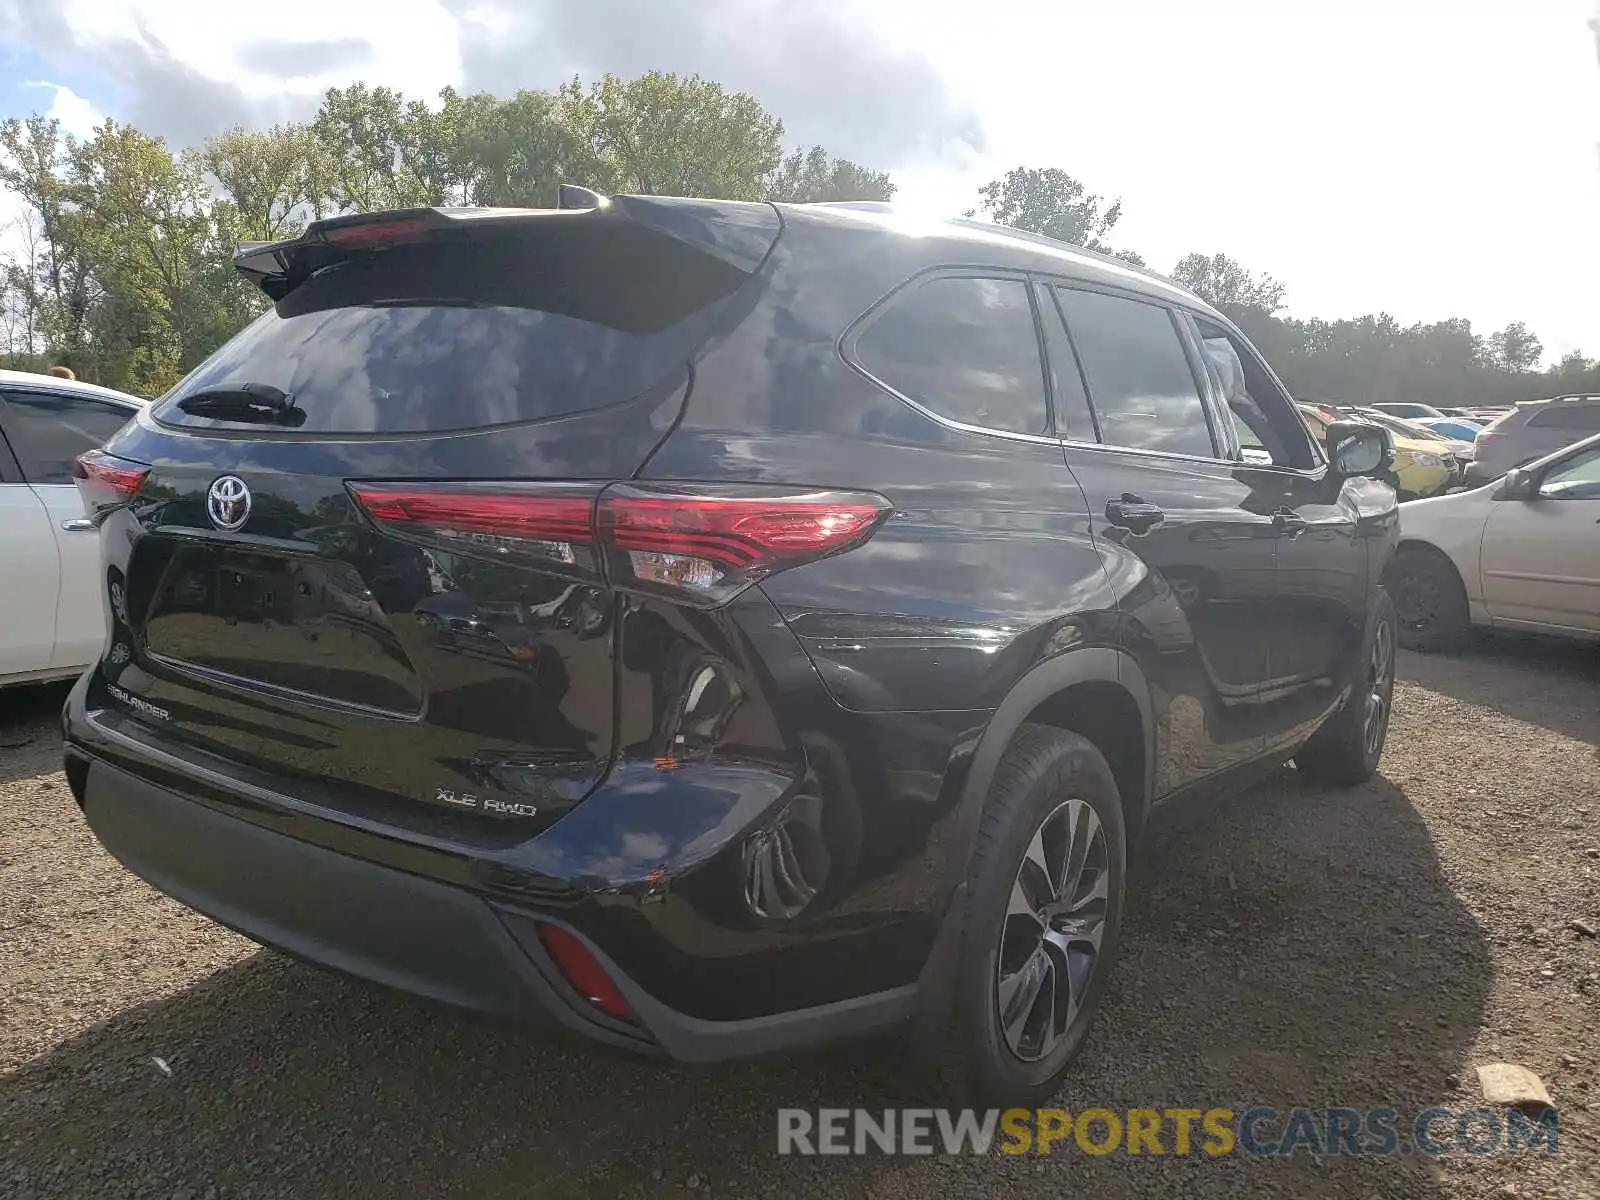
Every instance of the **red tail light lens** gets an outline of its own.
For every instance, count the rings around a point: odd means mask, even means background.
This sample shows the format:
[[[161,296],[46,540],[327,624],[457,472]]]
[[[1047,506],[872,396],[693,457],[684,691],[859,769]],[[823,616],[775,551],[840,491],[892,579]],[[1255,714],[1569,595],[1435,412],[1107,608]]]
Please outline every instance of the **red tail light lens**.
[[[664,594],[679,602],[708,607],[722,603],[753,582],[783,568],[850,549],[867,539],[892,510],[888,500],[874,493],[781,490],[722,485],[610,485],[558,485],[354,483],[349,488],[357,504],[381,530],[406,540],[483,557],[597,575],[603,554],[606,573],[614,586]]]
[[[149,473],[149,466],[113,456],[101,450],[90,450],[73,461],[72,473],[84,502],[86,513],[91,516],[105,509],[131,502],[137,495]]]
[[[542,923],[537,927],[540,941],[568,982],[580,996],[609,1015],[624,1020],[634,1020],[633,1011],[605,970],[581,940],[564,928]]]
[[[379,248],[384,246],[413,242],[423,239],[429,231],[428,222],[419,218],[371,220],[322,230],[321,237],[324,242],[341,249]]]
[[[544,566],[559,565],[587,572],[598,570],[593,547],[592,515],[596,488],[558,486],[378,484],[357,483],[349,487],[355,501],[375,524],[396,536],[495,559],[532,561]]]
[[[703,604],[718,604],[750,583],[784,567],[843,551],[863,542],[892,511],[887,499],[870,493],[752,489],[747,487],[617,484],[602,495],[596,520],[613,583],[658,591]]]

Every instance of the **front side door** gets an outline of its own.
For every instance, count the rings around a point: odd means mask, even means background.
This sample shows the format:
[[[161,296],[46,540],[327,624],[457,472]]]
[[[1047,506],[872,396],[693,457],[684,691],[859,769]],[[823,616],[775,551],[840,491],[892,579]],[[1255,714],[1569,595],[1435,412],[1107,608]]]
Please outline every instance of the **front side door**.
[[[1261,629],[1273,602],[1275,529],[1270,509],[1241,465],[1226,461],[1177,312],[1141,299],[1064,284],[1047,286],[1046,344],[1057,375],[1080,378],[1088,400],[1089,427],[1066,425],[1063,451],[1088,500],[1096,540],[1122,604],[1125,642],[1139,660],[1152,689],[1157,741],[1155,792],[1159,796],[1259,757],[1264,735],[1256,710],[1268,663]]]
[[[1497,623],[1515,623],[1591,631],[1600,630],[1600,446],[1588,446],[1542,471],[1534,495],[1524,500],[1507,499],[1494,502],[1485,526],[1480,558],[1483,596],[1491,618]]]
[[[104,624],[98,532],[84,517],[83,506],[71,473],[73,460],[81,453],[100,446],[134,415],[134,409],[112,402],[64,392],[12,389],[5,394],[1,414],[9,441],[28,484],[47,515],[47,527],[54,540],[53,550],[59,562],[60,584],[53,597],[54,639],[47,666],[63,671],[86,666],[103,650]]]
[[[1369,547],[1394,518],[1395,498],[1389,486],[1367,479],[1340,479],[1332,473],[1290,398],[1246,341],[1219,324],[1198,316],[1184,319],[1198,343],[1219,411],[1226,414],[1227,455],[1241,462],[1239,473],[1252,489],[1252,504],[1266,508],[1276,529],[1274,596],[1259,630],[1267,655],[1265,680],[1258,701],[1259,717],[1268,748],[1304,742],[1342,701],[1359,665],[1372,592]]]

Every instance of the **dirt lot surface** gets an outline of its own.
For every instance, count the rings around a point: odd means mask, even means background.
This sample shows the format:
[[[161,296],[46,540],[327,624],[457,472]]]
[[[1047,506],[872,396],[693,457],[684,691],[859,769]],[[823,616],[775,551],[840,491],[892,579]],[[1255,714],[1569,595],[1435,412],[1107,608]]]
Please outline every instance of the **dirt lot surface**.
[[[1091,1196],[1600,1197],[1600,941],[1574,926],[1600,927],[1600,652],[1587,648],[1495,638],[1452,657],[1405,657],[1382,778],[1359,790],[1309,791],[1288,771],[1255,790],[1167,815],[1132,874],[1124,950],[1105,1009],[1058,1103],[1069,1108],[1391,1105],[1409,1116],[1433,1104],[1463,1109],[1481,1102],[1474,1066],[1506,1059],[1539,1073],[1560,1109],[1559,1153],[1401,1158],[1088,1157],[1075,1150],[1038,1157],[777,1159],[775,1108],[932,1104],[900,1069],[903,1049],[890,1041],[756,1063],[688,1070],[540,1040],[332,978],[259,949],[158,895],[105,857],[85,830],[58,768],[58,688],[0,695],[0,1196],[206,1198],[716,1196]]]

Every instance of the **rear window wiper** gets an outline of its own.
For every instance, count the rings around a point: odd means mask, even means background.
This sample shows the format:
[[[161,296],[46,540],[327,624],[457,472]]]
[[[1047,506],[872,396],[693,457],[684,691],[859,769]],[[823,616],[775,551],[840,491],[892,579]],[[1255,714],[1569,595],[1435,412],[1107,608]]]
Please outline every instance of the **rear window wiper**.
[[[186,414],[220,420],[249,423],[274,424],[295,427],[302,425],[306,418],[305,412],[295,406],[293,395],[269,384],[249,382],[199,390],[179,400],[176,406]]]

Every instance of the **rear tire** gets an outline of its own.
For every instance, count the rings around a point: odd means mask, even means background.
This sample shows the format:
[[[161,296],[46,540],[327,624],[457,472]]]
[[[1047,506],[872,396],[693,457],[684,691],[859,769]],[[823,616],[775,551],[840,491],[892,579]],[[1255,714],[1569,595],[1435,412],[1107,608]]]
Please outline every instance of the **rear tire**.
[[[1037,1106],[1054,1094],[1089,1030],[1114,955],[1124,895],[1126,839],[1121,799],[1109,765],[1093,744],[1075,733],[1032,724],[1021,727],[996,770],[967,875],[962,929],[952,985],[923,1022],[925,1048],[947,1094],[956,1104]]]
[[[1395,606],[1385,590],[1379,589],[1374,615],[1362,650],[1365,669],[1345,703],[1295,756],[1296,769],[1311,782],[1352,787],[1367,782],[1377,772],[1391,715],[1395,675],[1395,654],[1397,627]]]
[[[1385,575],[1385,586],[1393,598],[1397,613],[1399,644],[1409,649],[1428,651],[1442,649],[1462,639],[1470,628],[1469,606],[1464,585],[1453,563],[1446,555],[1430,546],[1414,544],[1401,547]]]

